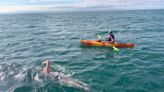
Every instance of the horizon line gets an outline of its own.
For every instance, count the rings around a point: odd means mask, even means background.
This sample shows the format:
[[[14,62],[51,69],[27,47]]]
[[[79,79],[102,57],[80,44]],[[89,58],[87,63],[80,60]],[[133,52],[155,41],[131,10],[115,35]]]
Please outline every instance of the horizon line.
[[[0,14],[21,14],[28,13],[26,14],[31,13],[66,13],[81,12],[99,12],[103,11],[101,12],[106,11],[131,11],[135,10],[133,11],[140,10],[164,10],[164,8],[137,8],[127,9],[129,8],[125,9],[116,9],[102,8],[95,8],[97,9],[92,8],[88,9],[89,8],[85,9],[79,9],[81,8],[77,9],[65,9],[67,10],[63,9],[53,10],[49,9],[51,10],[44,9],[40,9],[40,6],[37,7],[33,10],[28,9],[26,10],[15,11],[3,12],[0,11]],[[1,9],[1,5],[0,7]]]

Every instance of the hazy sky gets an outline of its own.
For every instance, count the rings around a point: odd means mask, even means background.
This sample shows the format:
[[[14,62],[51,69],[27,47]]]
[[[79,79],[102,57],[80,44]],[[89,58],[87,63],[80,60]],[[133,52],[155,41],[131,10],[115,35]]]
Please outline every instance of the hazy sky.
[[[0,12],[14,12],[37,11],[70,11],[87,10],[107,10],[130,9],[164,9],[164,0],[0,0]]]

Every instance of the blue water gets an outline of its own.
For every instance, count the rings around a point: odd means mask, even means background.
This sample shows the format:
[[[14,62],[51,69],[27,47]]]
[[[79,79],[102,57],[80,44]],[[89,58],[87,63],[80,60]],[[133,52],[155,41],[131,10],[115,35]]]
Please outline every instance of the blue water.
[[[164,29],[164,10],[137,10],[135,11],[117,11],[87,12],[65,13],[21,14],[1,14],[0,17],[0,83],[0,92],[86,92],[83,90],[65,86],[59,84],[54,81],[46,80],[41,83],[39,83],[33,80],[37,67],[41,68],[41,63],[46,59],[50,60],[53,66],[57,64],[62,66],[63,72],[70,75],[73,78],[86,83],[90,86],[90,92],[164,92]],[[113,31],[114,34],[117,41],[126,43],[129,42],[137,44],[134,48],[120,49],[120,52],[115,52],[110,48],[88,47],[80,44],[80,39],[97,39],[97,35],[101,35],[104,39],[108,37],[108,31]]]

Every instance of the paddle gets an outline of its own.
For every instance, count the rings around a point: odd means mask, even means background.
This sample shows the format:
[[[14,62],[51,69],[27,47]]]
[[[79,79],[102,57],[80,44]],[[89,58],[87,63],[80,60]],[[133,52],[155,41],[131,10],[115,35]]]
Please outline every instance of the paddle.
[[[119,51],[119,49],[114,46],[111,45],[111,47],[112,47],[114,51]],[[101,39],[103,38],[99,35],[96,36],[100,39]]]

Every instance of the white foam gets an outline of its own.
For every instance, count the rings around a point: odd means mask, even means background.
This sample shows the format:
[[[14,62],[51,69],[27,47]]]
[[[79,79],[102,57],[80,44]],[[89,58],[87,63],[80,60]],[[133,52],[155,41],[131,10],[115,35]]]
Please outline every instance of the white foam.
[[[24,73],[26,72],[21,72],[13,76],[15,79],[20,81],[24,80],[26,74]]]
[[[0,81],[3,81],[6,77],[4,73],[2,72],[0,72]]]
[[[34,80],[39,82],[43,82],[43,80],[39,78],[39,74],[38,73],[34,76]]]

